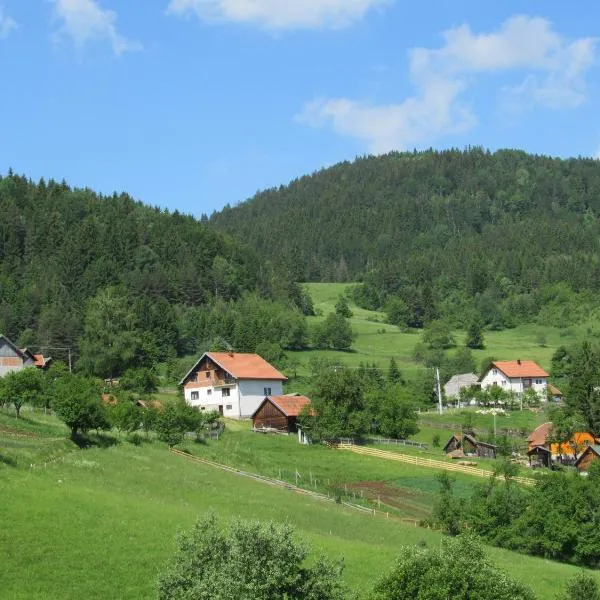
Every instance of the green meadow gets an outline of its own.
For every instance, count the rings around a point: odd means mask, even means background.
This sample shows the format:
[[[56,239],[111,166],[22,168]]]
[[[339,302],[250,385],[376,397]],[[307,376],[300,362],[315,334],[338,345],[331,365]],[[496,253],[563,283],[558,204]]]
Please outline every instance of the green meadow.
[[[398,519],[366,516],[332,502],[324,502],[195,463],[169,453],[164,445],[154,442],[136,446],[122,440],[112,447],[80,450],[68,445],[52,460],[43,452],[43,438],[52,439],[61,426],[51,418],[29,413],[23,431],[34,433],[40,445],[35,465],[0,463],[0,562],[0,586],[2,597],[14,600],[96,598],[146,599],[154,596],[156,575],[174,549],[176,533],[189,528],[199,516],[211,510],[225,518],[238,517],[291,522],[317,553],[324,553],[333,558],[344,557],[346,582],[364,596],[381,574],[390,568],[400,546],[419,544],[437,545],[442,537],[437,532],[405,524]],[[314,469],[316,476],[349,479],[355,482],[380,480],[427,494],[427,487],[435,485],[432,474],[372,459],[319,448],[301,447],[288,438],[267,437],[245,432],[246,424],[235,424],[221,441],[198,447],[202,454],[250,468],[275,468]],[[489,553],[496,564],[534,587],[540,599],[551,599],[568,578],[578,570],[574,567],[490,548]],[[16,438],[20,423],[9,432],[5,416],[1,417],[0,452],[4,453],[6,441]]]
[[[349,366],[357,366],[362,362],[374,362],[382,368],[387,368],[390,358],[394,357],[405,376],[411,379],[422,366],[412,358],[415,345],[421,340],[421,333],[416,331],[404,332],[397,327],[385,323],[385,314],[359,308],[352,302],[348,302],[354,314],[351,320],[352,327],[357,336],[351,352],[338,352],[327,350],[315,350],[293,353],[300,364],[299,375],[308,375],[307,365],[311,356],[325,357]],[[486,348],[482,350],[474,350],[473,355],[478,364],[485,358],[492,356],[499,360],[530,359],[537,361],[542,367],[549,369],[552,355],[557,346],[573,344],[595,330],[586,324],[563,329],[546,325],[529,324],[501,331],[484,331]],[[337,300],[353,284],[337,283],[306,283],[306,287],[310,293],[318,316],[308,318],[309,324],[318,322],[330,312],[334,311]],[[464,341],[465,332],[457,330],[454,334],[458,346]]]

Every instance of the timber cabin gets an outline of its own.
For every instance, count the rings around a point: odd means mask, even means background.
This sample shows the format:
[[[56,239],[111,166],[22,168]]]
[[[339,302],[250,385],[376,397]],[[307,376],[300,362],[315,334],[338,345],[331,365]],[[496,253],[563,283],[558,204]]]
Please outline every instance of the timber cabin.
[[[575,467],[577,468],[579,472],[587,472],[591,464],[600,457],[600,445],[589,445],[579,457],[575,463]]]
[[[492,444],[477,440],[472,436],[468,434],[454,434],[446,444],[443,449],[444,453],[457,457],[461,456],[476,456],[484,458],[496,458],[496,446]]]
[[[284,433],[295,433],[298,431],[297,426],[297,418],[306,407],[310,406],[311,402],[308,397],[298,394],[286,394],[288,395],[270,396],[266,397],[260,405],[252,415],[253,429],[258,431],[265,430],[273,430]]]
[[[20,349],[4,336],[0,334],[0,378],[14,371],[18,371],[26,367],[36,367],[42,369],[46,369],[50,364],[52,359],[44,357],[42,354],[34,354],[28,348]]]
[[[206,352],[195,364],[180,382],[183,389],[186,403],[203,411],[218,411],[222,416],[239,419],[250,417],[268,395],[279,396],[283,394],[283,383],[287,378],[269,363],[257,354],[251,354],[227,352]]]

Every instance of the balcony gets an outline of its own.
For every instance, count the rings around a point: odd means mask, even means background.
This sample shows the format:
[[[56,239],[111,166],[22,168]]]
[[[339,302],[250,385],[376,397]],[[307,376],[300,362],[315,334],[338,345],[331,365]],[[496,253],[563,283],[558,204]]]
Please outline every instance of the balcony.
[[[236,383],[236,379],[231,377],[227,377],[223,378],[215,378],[213,381],[213,387],[216,388],[230,387],[235,385]]]

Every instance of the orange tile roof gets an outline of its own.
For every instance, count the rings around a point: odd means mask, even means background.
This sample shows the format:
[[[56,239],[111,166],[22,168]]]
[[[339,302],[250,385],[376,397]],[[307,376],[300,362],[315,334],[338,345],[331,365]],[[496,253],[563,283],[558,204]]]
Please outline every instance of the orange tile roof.
[[[521,361],[495,361],[491,363],[493,367],[497,368],[510,378],[518,378],[549,377],[549,374],[540,367],[535,361],[529,360],[525,360]]]
[[[283,412],[287,417],[294,416],[298,416],[307,405],[308,407],[311,403],[310,399],[305,396],[293,394],[288,395],[270,396],[266,397],[269,400]]]
[[[234,377],[238,379],[279,380],[286,380],[287,378],[274,367],[260,356],[256,354],[217,352],[208,352],[206,355]]]

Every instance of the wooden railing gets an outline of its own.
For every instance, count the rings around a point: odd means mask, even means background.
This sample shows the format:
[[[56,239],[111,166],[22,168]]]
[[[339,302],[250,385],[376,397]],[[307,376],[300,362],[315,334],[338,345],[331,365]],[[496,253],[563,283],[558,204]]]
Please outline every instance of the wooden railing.
[[[330,447],[353,452],[357,454],[365,455],[430,468],[462,473],[483,478],[488,478],[494,476],[494,472],[476,467],[458,464],[432,459],[405,454],[380,450],[346,443],[331,443]],[[514,481],[523,485],[534,485],[536,480],[529,478],[516,476],[511,478]],[[496,475],[499,479],[502,475]]]

